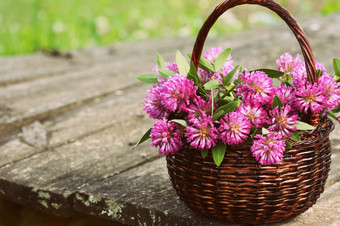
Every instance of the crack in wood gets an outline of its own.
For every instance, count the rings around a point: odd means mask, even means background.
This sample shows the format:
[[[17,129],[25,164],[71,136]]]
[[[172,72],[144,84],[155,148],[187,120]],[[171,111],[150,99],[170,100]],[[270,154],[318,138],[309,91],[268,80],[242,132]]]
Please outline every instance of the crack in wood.
[[[47,73],[43,73],[33,76],[29,76],[31,77],[17,79],[13,80],[5,81],[0,82],[0,88],[3,88],[12,85],[28,82],[30,82],[41,79],[46,78],[54,77],[57,76],[62,75],[66,72],[74,72],[80,69],[82,67],[78,66],[73,66],[73,67],[66,69],[61,70]]]

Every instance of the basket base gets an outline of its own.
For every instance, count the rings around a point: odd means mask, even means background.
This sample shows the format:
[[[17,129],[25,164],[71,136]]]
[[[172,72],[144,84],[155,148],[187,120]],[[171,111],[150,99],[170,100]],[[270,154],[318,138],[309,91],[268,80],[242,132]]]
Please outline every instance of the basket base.
[[[167,163],[168,171],[172,184],[181,200],[194,211],[209,217],[215,218],[232,223],[260,224],[277,222],[292,218],[304,212],[314,204],[324,190],[324,186],[330,169],[331,157],[331,149],[328,135],[335,125],[328,119],[321,121],[316,130],[308,134],[302,134],[302,140],[300,144],[296,144],[290,149],[285,151],[283,160],[278,164],[267,166],[259,165],[251,153],[249,145],[228,146],[223,162],[219,168],[215,165],[211,152],[204,160],[199,151],[186,148],[181,150],[173,156],[167,156]]]

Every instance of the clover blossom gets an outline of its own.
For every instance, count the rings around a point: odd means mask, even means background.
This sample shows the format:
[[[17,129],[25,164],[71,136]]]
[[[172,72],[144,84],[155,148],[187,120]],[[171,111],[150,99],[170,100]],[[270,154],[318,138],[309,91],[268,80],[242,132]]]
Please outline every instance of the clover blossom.
[[[204,150],[209,149],[214,146],[216,145],[218,138],[218,132],[213,123],[211,116],[207,116],[206,114],[202,114],[201,116],[197,118],[193,118],[193,120],[191,120],[191,125],[186,126],[186,131],[185,135],[187,138],[188,143],[193,147],[200,150]]]
[[[263,105],[270,104],[273,98],[274,88],[272,83],[272,79],[268,77],[266,73],[259,71],[252,72],[246,71],[245,72],[240,74],[240,75],[242,79],[242,83],[238,85],[237,85],[236,89],[237,93],[236,92],[235,96],[239,96],[243,95],[243,102],[257,106],[258,105]]]
[[[174,72],[179,73],[178,65],[174,62],[170,63],[165,62],[166,66],[167,69]]]
[[[248,119],[247,117],[240,113],[236,112],[230,112],[225,115],[220,121],[220,125],[219,129],[221,140],[222,138],[223,143],[231,145],[235,144],[239,144],[243,142],[248,136],[250,132],[251,124]]]
[[[141,104],[144,106],[145,106],[144,111],[148,113],[149,117],[155,119],[160,119],[168,117],[170,113],[170,111],[165,108],[161,102],[161,99],[162,87],[156,85],[155,84],[151,90],[147,90],[147,94],[146,99],[148,99]]]
[[[255,126],[259,128],[262,128],[268,121],[268,115],[266,111],[260,106],[254,106],[247,104],[243,104],[245,105],[240,105],[240,107],[236,111],[246,116],[251,123]]]
[[[161,120],[158,120],[154,125],[152,129],[150,134],[150,138],[152,139],[151,145],[155,147],[159,147],[159,153],[167,155],[176,153],[179,149],[181,149],[183,145],[181,137],[181,131],[177,128],[177,124],[173,122],[167,122],[166,118]]]
[[[204,114],[209,115],[211,111],[211,98],[207,101],[203,98],[201,96],[197,96],[190,105],[186,108],[186,112],[188,113],[190,119],[191,118],[195,118]]]
[[[296,95],[295,104],[300,111],[305,111],[303,112],[307,114],[308,110],[310,109],[312,113],[316,114],[319,113],[325,108],[324,103],[326,103],[327,99],[324,94],[328,91],[318,86],[318,84],[316,83],[312,85],[310,82],[307,82],[306,86],[302,86],[298,89],[296,91]]]
[[[298,118],[298,115],[296,114],[291,115],[291,106],[287,105],[285,106],[280,108],[279,106],[276,107],[272,110],[269,113],[272,118],[272,123],[273,125],[268,128],[271,131],[275,131],[279,134],[284,138],[289,138],[289,136],[293,133],[290,131],[296,131],[296,122]]]
[[[285,142],[280,134],[271,132],[265,136],[261,135],[256,135],[252,145],[251,150],[253,155],[260,164],[266,165],[270,165],[274,163],[279,163],[280,161],[283,157],[283,153],[285,150]]]
[[[197,97],[196,94],[197,86],[194,86],[194,82],[191,80],[187,79],[185,75],[180,74],[176,74],[171,77],[167,78],[169,79],[162,85],[161,95],[160,93],[161,98],[161,102],[167,110],[174,112],[176,111],[181,112],[181,111],[185,111],[187,107],[191,102],[191,101]]]
[[[301,59],[299,53],[293,61],[293,57],[288,53],[285,54],[280,56],[278,60],[276,60],[276,64],[278,65],[278,70],[283,72],[285,73],[282,79],[284,81],[290,81],[295,78],[304,78],[305,72],[305,67],[304,63]]]
[[[325,91],[324,95],[327,100],[324,103],[326,110],[331,110],[340,104],[340,83],[338,83],[329,75],[327,75],[326,73],[319,77],[317,82],[319,87]]]

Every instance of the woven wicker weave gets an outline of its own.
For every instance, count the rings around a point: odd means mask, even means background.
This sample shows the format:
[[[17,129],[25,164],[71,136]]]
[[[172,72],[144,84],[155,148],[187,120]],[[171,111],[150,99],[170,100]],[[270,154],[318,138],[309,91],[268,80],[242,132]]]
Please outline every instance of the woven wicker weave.
[[[167,157],[167,165],[170,178],[180,198],[192,209],[207,216],[222,219],[230,222],[259,224],[277,222],[298,215],[312,206],[323,191],[330,167],[331,157],[330,144],[328,136],[335,126],[329,119],[323,119],[318,125],[317,129],[310,133],[305,132],[300,134],[303,138],[301,142],[294,143],[292,149],[285,151],[283,160],[279,164],[268,166],[259,165],[251,153],[249,145],[229,146],[221,166],[217,168],[210,153],[204,160],[199,150],[183,149],[174,155]]]
[[[171,181],[179,196],[191,209],[207,216],[221,219],[229,222],[258,224],[277,222],[298,215],[312,206],[323,191],[330,167],[331,157],[329,135],[335,125],[328,119],[311,116],[311,123],[317,127],[314,131],[300,132],[302,142],[293,142],[291,149],[285,151],[283,160],[278,164],[267,166],[260,165],[252,155],[249,145],[228,146],[224,159],[220,167],[215,166],[211,152],[203,160],[200,151],[188,148],[184,148],[174,155],[167,157],[167,166]],[[228,9],[240,4],[257,4],[265,6],[274,11],[285,20],[297,38],[304,56],[308,73],[308,80],[312,82],[316,81],[316,74],[313,54],[305,34],[301,28],[287,11],[272,0],[230,0],[221,3],[209,17],[203,26],[197,38],[193,52],[192,61],[197,68],[205,39],[211,27],[219,16]]]

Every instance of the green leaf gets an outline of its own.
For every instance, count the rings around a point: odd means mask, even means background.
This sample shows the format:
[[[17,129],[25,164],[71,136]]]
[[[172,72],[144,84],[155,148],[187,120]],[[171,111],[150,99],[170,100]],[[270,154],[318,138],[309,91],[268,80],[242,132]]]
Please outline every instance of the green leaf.
[[[293,83],[291,82],[293,81],[286,81],[285,84],[287,86],[294,87]]]
[[[213,120],[218,120],[219,118],[221,116],[227,113],[235,111],[237,108],[241,103],[241,102],[238,98],[237,100],[220,107],[216,110],[215,115],[213,118]],[[221,113],[222,111],[222,115]],[[219,117],[217,117],[218,115]]]
[[[301,142],[301,139],[297,131],[292,132],[292,135],[290,137],[291,140],[299,142],[300,140]]]
[[[198,92],[202,95],[207,98],[209,97],[205,89],[201,87],[203,86],[199,85],[198,86]]]
[[[238,71],[240,67],[239,65],[235,67],[234,68],[234,69],[226,75],[226,76],[223,81],[223,84],[227,86],[228,85],[230,84],[232,79],[237,71]]]
[[[258,71],[261,71],[267,74],[269,76],[267,77],[274,78],[278,78],[284,75],[284,72],[276,70],[270,69],[257,69],[250,72]]]
[[[196,85],[201,84],[200,78],[195,68],[193,63],[191,63],[188,75],[187,74],[187,78],[193,81]]]
[[[262,130],[262,134],[265,135],[269,134],[271,132],[269,130],[263,127]]]
[[[146,140],[150,139],[150,134],[152,129],[150,128],[142,137],[136,144],[132,149],[132,150],[134,149],[139,145],[146,141]]]
[[[254,137],[258,132],[258,128],[255,127],[254,131],[250,136],[251,139],[254,139]]]
[[[275,95],[273,99],[272,109],[274,109],[276,106],[283,107],[283,104],[279,97],[276,95]]]
[[[204,159],[205,159],[208,153],[208,150],[203,150],[202,152],[201,150],[201,154],[203,158]]]
[[[338,120],[336,116],[332,110],[328,111],[327,110],[327,115],[328,115],[333,118],[333,119]]]
[[[221,70],[223,66],[226,62],[231,52],[231,49],[229,48],[227,49],[226,49],[220,53],[218,57],[216,59],[214,63],[215,70],[219,71]]]
[[[233,99],[227,101],[229,102],[233,100],[234,100],[234,96],[230,97],[227,96],[232,92],[233,92],[236,87],[237,86],[232,86],[232,88],[229,88],[229,89],[226,93],[225,92],[219,100],[219,104],[223,101],[229,99],[227,98],[231,98]]]
[[[334,71],[336,76],[340,76],[340,60],[336,58],[334,58],[333,61],[333,65]]]
[[[219,166],[220,166],[224,158],[224,157],[226,150],[226,145],[222,143],[218,143],[215,147],[212,148],[213,159],[216,165]]]
[[[180,74],[187,75],[189,71],[189,65],[187,61],[184,56],[179,52],[181,51],[177,51],[176,56],[176,61],[178,68]]]
[[[213,116],[212,119],[214,121],[218,120],[219,119],[225,114],[224,111],[217,111],[219,112],[216,111]]]
[[[242,79],[240,75],[239,75],[237,79],[235,80],[234,80],[233,84],[234,82],[234,86],[238,86],[237,85],[242,83]]]
[[[157,73],[152,73],[150,74],[144,74],[137,77],[137,79],[141,81],[141,82],[148,83],[158,83],[158,77],[159,77]]]
[[[212,80],[204,84],[204,89],[208,90],[215,89],[223,87],[223,85],[218,82],[220,81],[216,80]]]
[[[333,75],[335,76],[333,77],[336,82],[340,82],[340,76],[337,75]]]
[[[293,148],[292,147],[291,143],[287,140],[285,140],[286,145],[285,149],[286,147],[286,150]]]
[[[208,95],[206,91],[203,87],[201,83],[200,77],[199,76],[195,68],[193,63],[191,63],[188,75],[187,74],[187,78],[193,81],[194,83],[198,88],[198,92],[205,97],[208,98]]]
[[[199,63],[199,67],[209,72],[214,72],[214,68],[212,64],[208,61],[205,58],[201,57]],[[192,58],[192,54],[191,53],[189,54],[188,55],[190,59]]]
[[[160,54],[157,54],[157,61],[158,69],[166,68],[166,64],[165,64],[164,60]]]
[[[169,120],[171,121],[181,125],[185,127],[187,126],[187,124],[185,120],[179,119],[171,119],[173,120]]]
[[[214,68],[210,62],[203,58],[201,58],[199,62],[199,67],[209,72],[214,72]]]
[[[339,113],[340,111],[340,105],[339,105],[331,110],[333,111],[331,112],[335,113]]]
[[[166,69],[159,69],[158,71],[163,78],[167,80],[167,78],[173,76],[175,73],[176,75],[176,72]]]
[[[315,128],[315,127],[311,125],[301,121],[297,121],[296,124],[297,130],[314,130]]]
[[[316,72],[317,78],[318,78],[323,75],[323,71],[319,69],[318,68]]]

